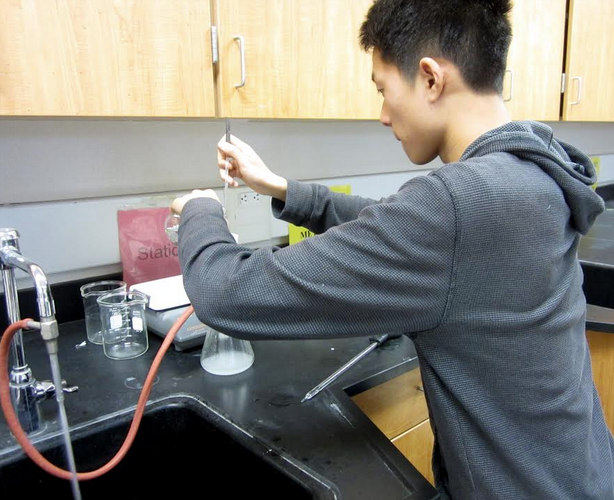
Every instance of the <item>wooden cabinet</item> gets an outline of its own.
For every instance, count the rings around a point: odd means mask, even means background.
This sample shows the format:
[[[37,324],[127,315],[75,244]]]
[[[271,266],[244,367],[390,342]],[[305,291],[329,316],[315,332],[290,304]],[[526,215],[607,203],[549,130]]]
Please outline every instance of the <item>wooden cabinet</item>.
[[[371,80],[371,57],[359,47],[358,39],[359,29],[373,0],[216,0],[220,58],[218,86],[221,116],[264,118],[343,119],[373,119],[379,116],[381,100]],[[242,75],[241,53],[242,49],[244,54],[244,74]]]
[[[614,121],[614,33],[611,28],[614,23],[614,2],[601,0],[546,0],[538,2],[531,0],[515,0],[511,20],[514,34],[508,57],[508,64],[504,82],[503,97],[514,120],[535,120],[556,121],[562,118],[567,121]]]
[[[599,0],[548,0],[537,2],[530,0],[515,0],[511,20],[514,34],[508,57],[508,65],[504,81],[503,97],[514,120],[534,120],[557,121],[561,117],[567,121],[614,121],[614,34],[611,29],[614,19],[614,2]],[[563,61],[565,48],[567,57]]]
[[[210,27],[211,26],[210,0],[1,0],[0,5],[0,115],[73,116],[109,116],[214,117],[215,113]]]
[[[226,117],[301,119],[378,119],[382,100],[371,81],[371,56],[360,49],[357,34],[372,0],[1,0],[0,11],[0,116]],[[514,33],[502,92],[513,119],[556,120],[585,121],[614,121],[614,32],[610,29],[614,21],[614,2],[599,0],[515,0],[511,18]],[[561,109],[561,90],[565,47],[566,88]],[[213,61],[212,38],[218,43],[218,64]],[[213,24],[218,32],[212,37]]]
[[[508,62],[504,80],[503,96],[513,120],[541,120],[558,121],[560,116],[561,94],[563,70],[563,56],[566,21],[566,0],[549,0],[537,2],[533,0],[515,0],[511,17],[513,37],[508,56]]]
[[[372,0],[46,0],[3,0],[0,6],[0,115],[25,116],[110,116],[302,118],[371,119],[379,117],[381,101],[371,80],[371,57],[359,48],[358,31]],[[213,62],[211,28],[213,23],[211,5],[215,5],[219,50],[219,65]],[[242,65],[245,71],[245,85],[237,86],[242,80]]]
[[[601,400],[604,411],[606,421],[611,431],[614,432],[614,333],[590,331],[587,331],[587,338],[589,343],[594,381]]]
[[[405,374],[353,397],[354,402],[392,442],[414,466],[430,483],[434,484],[431,461],[434,439],[431,428],[419,368]]]
[[[614,121],[614,32],[612,28],[614,21],[614,3],[610,0],[570,0],[569,15],[569,28],[567,40],[567,58],[566,62],[567,88],[565,94],[563,119],[570,121]]]
[[[426,420],[393,439],[392,442],[414,466],[433,486],[434,484],[434,478],[432,468],[432,455],[434,443],[434,436],[430,424],[430,420]]]

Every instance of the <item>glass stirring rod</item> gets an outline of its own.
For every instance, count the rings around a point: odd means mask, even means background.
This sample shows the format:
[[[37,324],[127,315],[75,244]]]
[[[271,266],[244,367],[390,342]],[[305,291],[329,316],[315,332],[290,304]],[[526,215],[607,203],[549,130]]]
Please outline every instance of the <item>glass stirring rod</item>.
[[[349,369],[361,360],[380,345],[391,339],[395,339],[401,337],[401,333],[392,333],[370,338],[369,337],[370,345],[341,367],[323,381],[308,392],[301,401],[301,403],[310,400],[342,375]]]
[[[224,200],[223,209],[224,217],[227,218],[227,213],[226,209],[227,201],[228,177],[229,166],[232,159],[227,157],[225,162],[224,177],[224,190],[223,194]],[[230,120],[226,117],[226,135],[225,139],[227,143],[230,143]]]

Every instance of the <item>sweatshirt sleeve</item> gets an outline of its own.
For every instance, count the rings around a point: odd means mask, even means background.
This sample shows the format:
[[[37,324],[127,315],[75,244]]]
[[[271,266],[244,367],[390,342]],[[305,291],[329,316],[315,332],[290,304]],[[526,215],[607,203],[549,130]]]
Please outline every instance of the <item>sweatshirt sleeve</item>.
[[[386,202],[365,207],[356,219],[285,248],[267,247],[255,250],[235,244],[223,218],[221,204],[209,199],[193,199],[184,208],[179,233],[179,253],[184,279],[184,286],[199,319],[213,328],[236,337],[248,339],[330,338],[389,333],[408,333],[431,329],[438,325],[445,313],[452,276],[456,236],[456,218],[451,196],[440,179],[433,176],[424,176],[412,180]]]
[[[373,199],[333,192],[327,187],[322,185],[305,183],[289,180],[286,198],[285,202],[272,198],[272,210],[275,217],[298,226],[305,227],[316,234],[321,234],[330,228],[357,218],[360,211],[368,206],[382,202]]]

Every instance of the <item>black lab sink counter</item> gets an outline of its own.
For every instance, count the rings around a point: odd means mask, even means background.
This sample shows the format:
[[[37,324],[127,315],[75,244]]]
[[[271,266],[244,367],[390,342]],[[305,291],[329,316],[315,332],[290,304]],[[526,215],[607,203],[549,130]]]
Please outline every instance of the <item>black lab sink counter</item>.
[[[238,429],[237,441],[249,435],[262,453],[277,457],[279,462],[302,467],[308,483],[324,486],[313,493],[315,498],[372,499],[436,499],[437,493],[351,400],[353,396],[418,367],[413,343],[405,336],[379,347],[311,401],[300,404],[304,394],[367,346],[368,338],[292,341],[252,341],[256,361],[245,373],[225,377],[208,374],[199,364],[200,349],[180,353],[171,348],[166,355],[149,399],[154,413],[169,401],[180,406],[186,401],[204,405],[227,421],[227,426]],[[79,392],[65,395],[68,419],[75,435],[102,424],[112,415],[127,421],[131,417],[143,382],[161,341],[157,336],[150,334],[150,349],[143,357],[126,361],[113,361],[105,357],[100,346],[90,344],[80,345],[86,338],[83,320],[64,323],[60,328],[60,360],[63,376],[70,385],[79,385]],[[207,464],[222,460],[228,468],[238,467],[234,454],[216,451],[207,437],[200,447],[187,442],[198,437],[181,433],[179,421],[175,435],[168,426],[173,418],[182,418],[183,425],[195,430],[187,421],[195,417],[172,412],[163,425],[157,428],[155,417],[137,435],[135,445],[141,447],[139,439],[157,442],[156,428],[168,435],[159,437],[161,453],[175,447],[184,462],[171,468],[149,442],[146,448],[152,455],[134,481],[152,481],[168,474],[162,490],[149,488],[146,498],[153,498],[151,492],[192,493],[222,476]],[[588,302],[587,327],[599,331],[614,332],[613,290],[614,256],[614,210],[608,210],[599,217],[593,229],[580,241],[579,256],[585,275],[584,287]],[[8,497],[6,465],[24,457],[0,416],[0,498]],[[25,334],[26,359],[38,380],[50,379],[50,370],[43,343],[36,332]],[[41,448],[59,441],[55,401],[46,401],[42,406],[48,428],[33,440]],[[113,436],[113,445],[97,466],[111,458],[126,434],[124,428],[119,436]],[[271,481],[267,498],[289,498],[275,487],[283,482]],[[118,485],[116,498],[140,498],[137,488],[125,497]],[[240,467],[236,472],[236,483],[247,479]],[[34,481],[27,475],[23,485]],[[130,464],[130,451],[124,461]],[[66,482],[67,499],[70,490]]]
[[[149,399],[155,405],[169,397],[201,401],[260,443],[266,453],[284,458],[286,463],[300,464],[313,481],[328,485],[325,493],[315,494],[314,498],[370,499],[437,499],[436,492],[391,443],[355,405],[349,397],[418,367],[413,343],[405,335],[377,349],[312,400],[300,403],[305,393],[368,345],[368,338],[292,341],[254,341],[255,364],[243,373],[227,377],[211,375],[202,369],[199,361],[200,349],[180,353],[171,348],[163,361]],[[100,346],[91,344],[79,345],[86,337],[84,321],[76,321],[60,325],[60,361],[63,377],[71,385],[79,385],[79,392],[65,395],[69,424],[77,431],[108,415],[133,409],[153,358],[161,342],[158,337],[150,335],[150,348],[146,354],[133,360],[113,361],[105,357]],[[181,474],[174,468],[168,480],[176,493],[193,492],[205,483],[215,484],[215,477],[207,477],[207,462],[225,460],[228,468],[233,468],[232,455],[221,455],[207,448],[207,440],[195,457],[184,456],[183,461],[194,460],[201,464],[202,475]],[[27,361],[38,379],[51,378],[43,343],[36,332],[25,335]],[[22,455],[1,418],[0,425],[0,486],[4,481],[1,467]],[[44,439],[57,431],[55,400],[42,403],[48,429],[34,441],[44,448]],[[148,464],[150,477],[165,476],[165,457],[157,457]],[[271,484],[270,498],[276,498],[275,484]],[[243,473],[238,468],[235,480],[241,481]],[[154,440],[151,430],[143,439]],[[147,476],[134,479],[147,482]]]

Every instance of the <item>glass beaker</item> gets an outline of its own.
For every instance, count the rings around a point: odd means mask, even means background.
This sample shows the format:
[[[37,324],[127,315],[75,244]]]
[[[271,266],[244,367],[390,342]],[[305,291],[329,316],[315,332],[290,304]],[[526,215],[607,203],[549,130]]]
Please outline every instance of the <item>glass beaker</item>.
[[[98,298],[98,303],[100,307],[100,315],[104,354],[111,359],[122,360],[135,358],[145,353],[148,348],[148,341],[145,308],[148,302],[148,297],[144,293],[136,291],[119,291],[106,294]]]
[[[201,354],[200,363],[204,370],[212,374],[219,375],[231,375],[240,373],[250,368],[254,361],[254,353],[250,342],[246,340],[234,338],[212,329],[206,335]]]
[[[180,221],[180,215],[171,212],[166,216],[165,221],[165,225],[164,229],[167,236],[172,243],[176,244],[178,241],[178,233]]]
[[[80,289],[84,308],[87,337],[88,341],[95,344],[102,345],[102,334],[100,320],[100,312],[97,300],[100,296],[107,294],[113,291],[126,291],[127,285],[124,281],[114,280],[107,280],[85,284]]]

